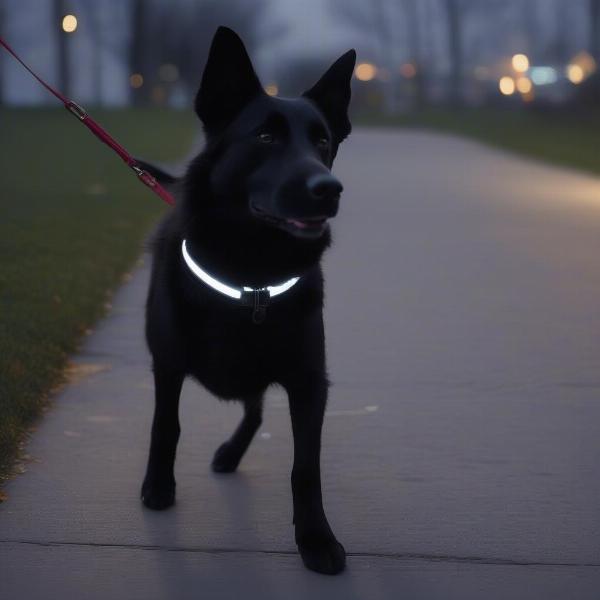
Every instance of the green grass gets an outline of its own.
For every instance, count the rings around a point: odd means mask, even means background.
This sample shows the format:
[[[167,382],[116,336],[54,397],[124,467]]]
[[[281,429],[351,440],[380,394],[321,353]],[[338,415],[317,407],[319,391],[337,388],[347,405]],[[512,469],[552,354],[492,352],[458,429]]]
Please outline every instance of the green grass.
[[[20,443],[46,403],[49,393],[63,381],[67,359],[76,349],[86,331],[104,312],[108,297],[140,253],[146,233],[165,209],[161,200],[139,183],[122,161],[62,109],[50,110],[1,110],[0,116],[0,480],[10,474]],[[155,160],[174,160],[186,151],[197,129],[191,114],[164,110],[91,112],[132,154]]]
[[[413,127],[431,129],[466,136],[528,156],[533,157],[555,164],[572,167],[598,174],[600,173],[600,112],[589,113],[561,112],[535,112],[527,110],[476,109],[455,111],[440,109],[431,109],[404,116],[390,117],[383,115],[363,115],[354,120],[356,124],[383,126]]]

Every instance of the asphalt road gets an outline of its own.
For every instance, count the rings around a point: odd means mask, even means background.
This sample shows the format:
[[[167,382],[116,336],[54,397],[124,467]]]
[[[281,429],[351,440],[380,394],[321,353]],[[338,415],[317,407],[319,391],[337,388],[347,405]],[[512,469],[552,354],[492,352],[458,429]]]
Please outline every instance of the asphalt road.
[[[7,485],[8,500],[0,506],[0,597],[7,600],[49,598],[123,599],[246,598],[305,600],[334,599],[596,599],[600,597],[600,179],[531,162],[469,141],[427,133],[358,129],[341,151],[336,171],[346,186],[341,213],[335,224],[335,246],[326,258],[327,299],[326,320],[330,372],[333,383],[324,432],[323,457],[324,498],[332,526],[349,553],[348,570],[336,578],[304,571],[293,542],[290,489],[291,433],[285,398],[277,389],[269,394],[264,424],[236,476],[218,476],[209,470],[212,453],[237,425],[241,407],[217,402],[195,384],[187,382],[182,401],[182,438],[177,462],[178,502],[164,514],[142,509],[138,496],[145,464],[152,410],[152,383],[142,330],[147,264],[117,293],[111,314],[88,339],[75,361],[74,381],[59,394],[28,448],[32,458],[25,473]]]

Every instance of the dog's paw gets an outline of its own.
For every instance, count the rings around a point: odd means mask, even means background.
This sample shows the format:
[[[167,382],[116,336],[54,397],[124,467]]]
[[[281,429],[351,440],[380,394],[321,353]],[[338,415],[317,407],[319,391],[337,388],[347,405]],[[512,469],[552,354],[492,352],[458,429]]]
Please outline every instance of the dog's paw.
[[[233,473],[237,468],[241,459],[241,458],[235,448],[227,441],[222,444],[216,451],[211,466],[213,471],[219,473]]]
[[[298,550],[307,569],[323,574],[334,575],[344,571],[346,564],[346,555],[344,547],[333,537],[328,539],[314,540],[308,540],[298,544]]]
[[[148,508],[155,510],[163,510],[168,508],[174,504],[175,500],[175,483],[159,484],[145,480],[142,486],[141,497],[142,503]]]

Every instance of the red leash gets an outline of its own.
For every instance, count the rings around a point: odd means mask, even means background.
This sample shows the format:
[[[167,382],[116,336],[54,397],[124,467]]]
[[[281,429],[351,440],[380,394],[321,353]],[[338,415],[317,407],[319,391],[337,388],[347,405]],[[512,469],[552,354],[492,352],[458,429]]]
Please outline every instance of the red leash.
[[[141,168],[136,160],[94,120],[89,116],[85,109],[56,90],[39,77],[12,49],[0,36],[0,45],[4,47],[31,75],[53,95],[60,100],[68,111],[75,116],[99,139],[117,153],[120,157],[137,175],[139,179],[163,200],[170,205],[174,205],[175,201],[173,196],[159,184],[157,180],[149,173]]]

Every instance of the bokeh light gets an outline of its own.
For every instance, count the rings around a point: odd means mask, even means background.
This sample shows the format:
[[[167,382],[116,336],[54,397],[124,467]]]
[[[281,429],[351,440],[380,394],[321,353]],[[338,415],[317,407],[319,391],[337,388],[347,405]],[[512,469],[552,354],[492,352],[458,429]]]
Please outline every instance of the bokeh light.
[[[77,28],[78,24],[77,18],[72,14],[68,14],[63,17],[62,24],[62,28],[66,33],[70,33],[74,32]]]
[[[529,68],[530,64],[528,57],[524,54],[515,54],[512,58],[512,65],[515,71],[522,73],[526,72]]]
[[[357,65],[355,69],[355,74],[357,79],[361,81],[369,81],[375,78],[377,72],[377,68],[371,63],[364,62]]]
[[[585,79],[585,74],[584,70],[580,65],[576,64],[570,64],[567,68],[567,77],[572,83],[576,85],[581,83]]]
[[[516,86],[518,90],[521,94],[529,94],[532,90],[533,86],[531,80],[527,77],[522,76],[518,78],[516,82]]]
[[[135,89],[142,87],[144,80],[143,76],[139,73],[135,73],[131,75],[129,79],[131,87]]]
[[[403,77],[408,78],[412,78],[416,76],[416,68],[414,64],[410,63],[404,63],[400,68],[400,72]]]
[[[515,90],[515,82],[513,78],[508,76],[505,76],[500,79],[499,84],[499,89],[502,94],[508,96],[514,94]]]

